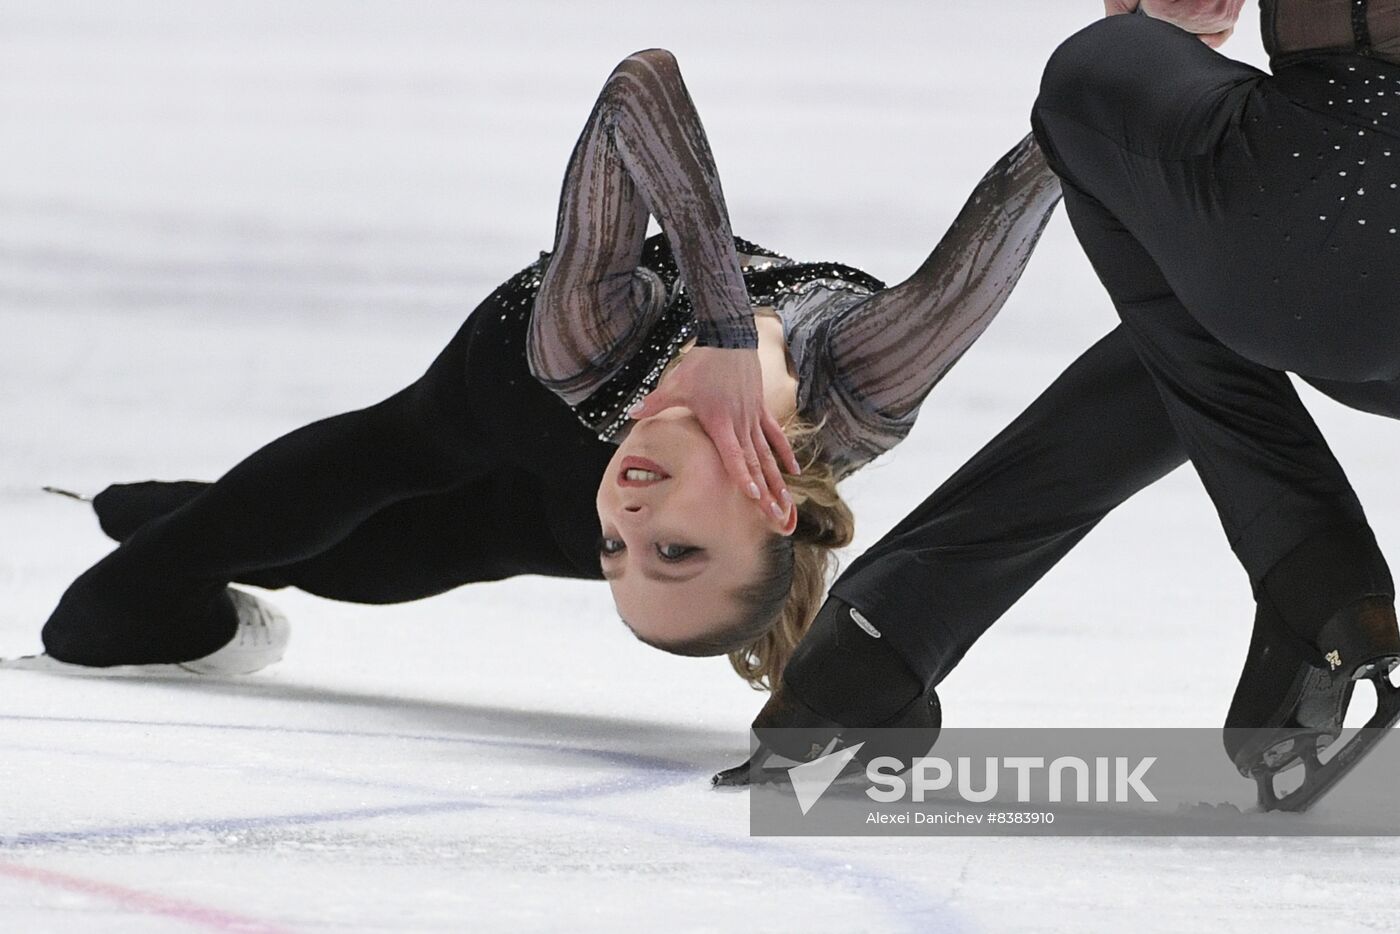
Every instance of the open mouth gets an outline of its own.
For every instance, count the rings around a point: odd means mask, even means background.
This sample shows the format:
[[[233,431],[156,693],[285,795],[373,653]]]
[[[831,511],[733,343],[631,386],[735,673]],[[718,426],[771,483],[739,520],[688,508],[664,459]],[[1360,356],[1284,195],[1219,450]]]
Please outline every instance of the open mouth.
[[[669,479],[670,475],[659,465],[645,458],[629,455],[623,459],[618,476],[618,485],[626,487],[648,486]]]

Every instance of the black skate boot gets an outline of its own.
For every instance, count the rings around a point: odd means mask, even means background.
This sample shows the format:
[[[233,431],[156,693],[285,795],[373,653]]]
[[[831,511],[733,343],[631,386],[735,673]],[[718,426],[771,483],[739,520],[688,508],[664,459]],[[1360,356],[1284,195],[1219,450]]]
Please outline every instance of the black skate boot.
[[[1389,681],[1389,673],[1400,664],[1400,640],[1392,597],[1375,595],[1338,611],[1322,626],[1312,643],[1293,633],[1267,599],[1261,599],[1246,662],[1225,723],[1224,746],[1242,775],[1256,779],[1259,806],[1266,810],[1304,811],[1344,777],[1400,718],[1400,691]],[[1324,760],[1323,755],[1342,735],[1344,717],[1357,683],[1369,679],[1377,692],[1377,710],[1364,727]],[[1300,765],[1304,770],[1302,783],[1287,793],[1278,792],[1277,776]]]
[[[926,755],[936,741],[941,725],[941,707],[934,688],[925,688],[894,651],[882,642],[877,629],[858,611],[834,597],[828,599],[785,670],[782,680],[752,724],[759,747],[746,763],[717,773],[711,780],[714,786],[735,786],[788,780],[788,767],[856,746],[855,758],[864,764],[879,756],[893,756],[911,767],[916,756]],[[915,738],[912,749],[910,730],[922,731]],[[883,731],[901,729],[896,737]]]

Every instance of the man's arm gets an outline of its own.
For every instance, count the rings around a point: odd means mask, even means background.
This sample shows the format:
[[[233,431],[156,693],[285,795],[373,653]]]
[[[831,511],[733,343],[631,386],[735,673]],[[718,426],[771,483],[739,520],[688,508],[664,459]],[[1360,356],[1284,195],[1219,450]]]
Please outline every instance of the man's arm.
[[[1147,15],[1170,22],[1189,32],[1197,34],[1212,48],[1217,48],[1229,38],[1241,14],[1245,0],[1105,0],[1106,15],[1113,15],[1136,12],[1139,8]]]

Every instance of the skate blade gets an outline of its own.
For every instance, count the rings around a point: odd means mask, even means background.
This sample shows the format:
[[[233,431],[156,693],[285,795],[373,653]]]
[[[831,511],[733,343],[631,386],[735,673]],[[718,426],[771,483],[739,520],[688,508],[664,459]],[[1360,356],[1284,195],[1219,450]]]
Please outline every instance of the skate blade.
[[[1224,730],[1226,749],[1230,749],[1232,736],[1243,738],[1231,758],[1240,775],[1248,779],[1261,771],[1273,773],[1285,770],[1298,761],[1305,747],[1326,748],[1341,735],[1343,717],[1354,686],[1354,681],[1333,680],[1327,673],[1302,664],[1302,671],[1289,695],[1292,700],[1286,708],[1275,714],[1274,722],[1261,729],[1228,727]]]
[[[92,497],[76,492],[62,488],[46,485],[41,488],[44,492],[63,497],[90,504],[92,501]]]
[[[98,678],[138,678],[191,679],[212,677],[189,669],[179,664],[153,664],[98,667],[73,664],[57,660],[45,653],[5,659],[0,659],[0,670],[39,672],[69,677]]]
[[[1388,676],[1390,665],[1380,672],[1366,677],[1374,683],[1377,694],[1377,709],[1366,724],[1325,762],[1321,761],[1317,747],[1305,744],[1294,756],[1274,767],[1264,767],[1253,772],[1257,785],[1259,807],[1266,811],[1303,812],[1313,805],[1360,763],[1400,720],[1400,689],[1390,683]],[[1297,764],[1301,760],[1304,770],[1303,781],[1295,790],[1279,795],[1274,781],[1279,774]]]

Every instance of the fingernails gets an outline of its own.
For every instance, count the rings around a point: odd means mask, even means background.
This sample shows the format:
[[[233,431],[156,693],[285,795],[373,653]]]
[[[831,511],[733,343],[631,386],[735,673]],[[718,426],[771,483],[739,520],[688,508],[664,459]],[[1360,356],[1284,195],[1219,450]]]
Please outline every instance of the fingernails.
[[[645,408],[645,402],[638,402],[628,409],[627,413],[629,417],[635,418],[639,416]]]
[[[780,493],[780,497],[784,504],[791,506],[794,501],[788,489],[784,488]]]
[[[752,498],[759,499],[761,495],[761,491],[756,483],[752,482],[747,487],[748,495]]]
[[[769,510],[775,518],[782,518],[786,515],[786,511],[777,503],[775,502],[770,504]]]

